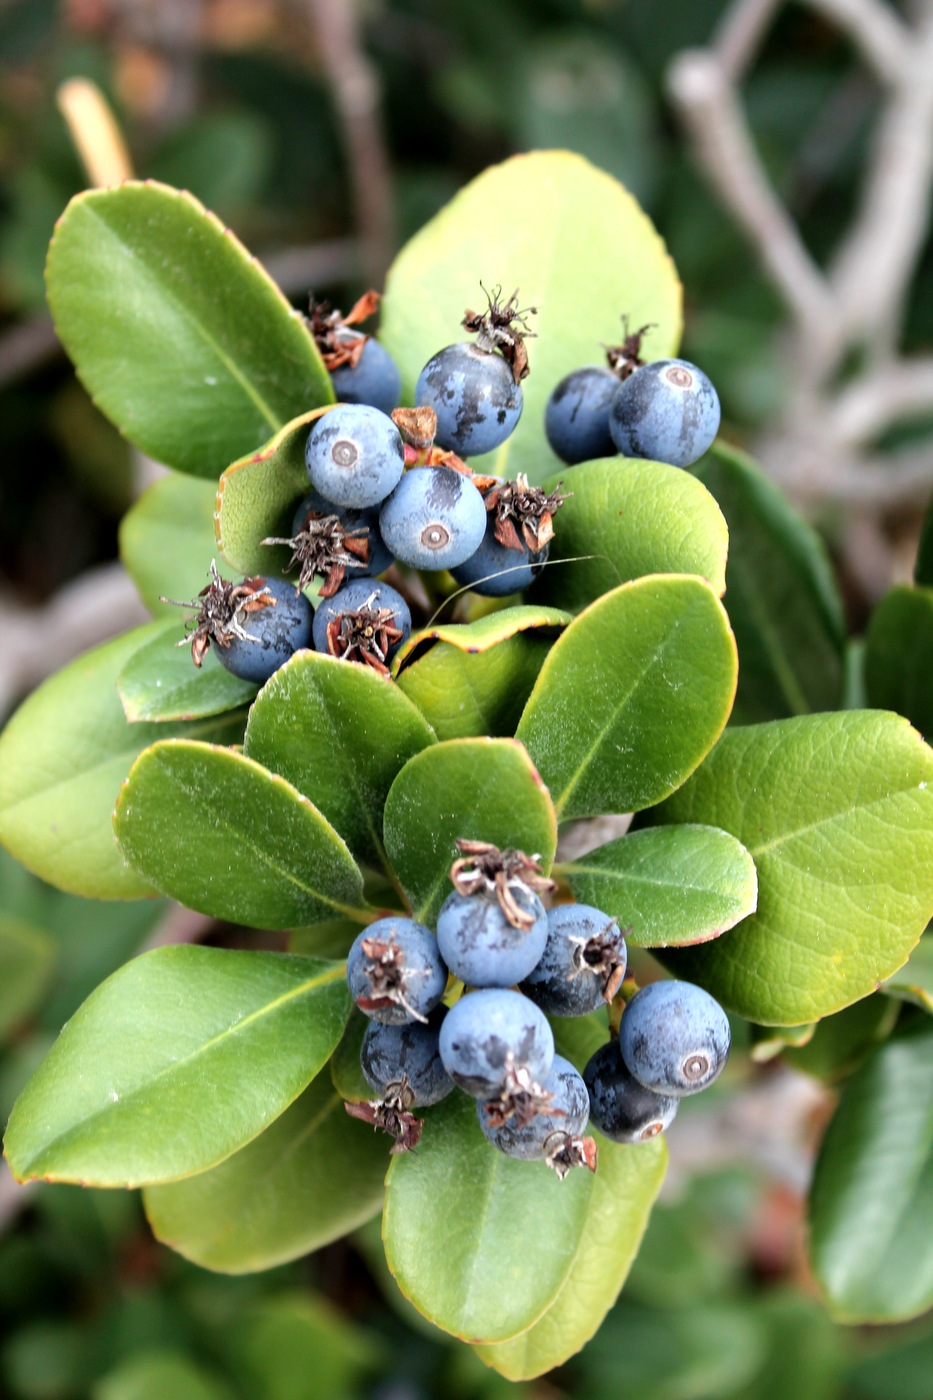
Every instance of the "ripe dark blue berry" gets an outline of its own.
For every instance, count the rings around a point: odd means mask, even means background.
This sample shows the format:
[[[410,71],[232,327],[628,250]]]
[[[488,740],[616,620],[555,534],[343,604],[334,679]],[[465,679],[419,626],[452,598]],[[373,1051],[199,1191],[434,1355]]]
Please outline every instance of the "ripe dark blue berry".
[[[629,1144],[647,1141],[664,1131],[674,1119],[679,1103],[679,1098],[658,1094],[644,1087],[630,1074],[622,1059],[617,1042],[611,1041],[595,1052],[583,1070],[583,1077],[590,1099],[590,1123],[613,1142]]]
[[[626,945],[617,921],[595,907],[579,904],[562,904],[551,909],[547,914],[548,937],[541,959],[522,984],[522,991],[549,1014],[564,1016],[583,1015],[598,1009],[611,999],[620,986],[626,967]]]
[[[234,615],[234,622],[242,630],[230,635],[226,645],[221,644],[219,637],[215,637],[215,652],[220,662],[231,674],[261,685],[297,650],[309,646],[311,638],[313,609],[303,594],[296,592],[292,584],[279,579],[268,577],[261,580],[265,596],[273,602],[254,611],[248,607]]]
[[[650,459],[679,467],[690,466],[707,451],[715,438],[720,423],[720,405],[715,389],[706,375],[693,364],[679,359],[668,359],[650,363],[638,369],[619,385],[611,403],[609,425],[613,440],[623,456]]]
[[[522,980],[538,964],[547,940],[547,915],[542,903],[532,891],[517,888],[513,892],[514,900],[527,918],[528,928],[516,927],[496,899],[481,893],[465,896],[454,891],[446,900],[437,918],[437,944],[447,965],[466,984],[477,987],[510,987]]]
[[[518,992],[496,988],[476,991],[463,996],[447,1014],[440,1032],[440,1053],[446,1069],[455,1083],[475,1097],[491,1100],[502,1092],[508,1078],[518,1070],[527,1073],[538,1085],[548,1076],[554,1056],[553,1034],[545,1016],[536,1006]]]
[[[407,1077],[413,1097],[411,1107],[422,1107],[438,1102],[452,1090],[454,1085],[444,1067],[439,1050],[439,1032],[445,1016],[445,1008],[439,1007],[432,1014],[428,1023],[410,1022],[399,1025],[391,1025],[374,1021],[368,1027],[362,1041],[360,1058],[362,1071],[371,1087],[381,1096],[385,1096],[391,1085],[400,1082],[403,1076]]]
[[[409,918],[399,916],[377,920],[357,936],[349,952],[347,962],[347,979],[350,993],[359,1009],[376,1021],[395,1025],[412,1020],[424,1020],[440,1001],[447,983],[447,971],[434,936],[427,927]]]
[[[392,420],[377,409],[365,405],[339,404],[313,423],[307,442],[305,460],[311,483],[327,499],[341,505],[359,509],[378,504],[386,498],[400,480],[404,464],[404,450],[401,436]]]
[[[331,378],[336,399],[343,403],[368,405],[388,415],[398,405],[401,392],[401,378],[399,370],[392,357],[382,344],[370,336],[366,341],[357,365],[345,364],[331,370]]]
[[[511,367],[499,353],[483,350],[467,341],[446,347],[433,356],[424,367],[417,381],[415,399],[416,405],[431,407],[437,415],[436,445],[465,457],[492,451],[508,438],[518,424],[523,406],[522,388],[515,381]]]
[[[714,1081],[725,1066],[732,1042],[728,1018],[718,1002],[701,988],[691,983],[671,980],[652,983],[640,989],[624,1009],[619,1035],[619,1045],[622,1057],[629,1071],[641,1084],[659,1094],[681,1096],[697,1093]]]
[[[607,367],[589,366],[574,371],[559,382],[552,392],[545,409],[545,432],[551,448],[559,458],[569,465],[617,455],[617,448],[609,430],[610,405],[620,384],[620,378]]]
[[[320,602],[313,624],[313,645],[316,650],[343,659],[362,662],[385,674],[388,662],[411,631],[411,617],[409,609],[401,595],[387,584],[364,578],[349,582],[330,598]]]
[[[473,554],[482,540],[486,522],[486,509],[480,492],[467,475],[446,466],[427,466],[409,470],[383,505],[380,514],[380,531],[387,546],[397,558],[413,567],[428,570],[445,570],[456,566]]]
[[[543,567],[549,552],[549,546],[533,553],[523,543],[519,549],[505,547],[494,537],[495,521],[487,516],[485,535],[477,550],[465,561],[451,570],[455,579],[460,585],[469,587],[482,596],[501,597],[526,589]]]
[[[540,1086],[551,1098],[544,1111],[538,1112],[523,1122],[519,1114],[513,1114],[509,1121],[500,1123],[494,1105],[477,1102],[477,1116],[481,1129],[489,1141],[505,1154],[525,1160],[540,1160],[548,1154],[548,1142],[557,1134],[577,1136],[583,1133],[588,1121],[590,1109],[587,1089],[580,1074],[569,1061],[555,1053],[550,1072]]]

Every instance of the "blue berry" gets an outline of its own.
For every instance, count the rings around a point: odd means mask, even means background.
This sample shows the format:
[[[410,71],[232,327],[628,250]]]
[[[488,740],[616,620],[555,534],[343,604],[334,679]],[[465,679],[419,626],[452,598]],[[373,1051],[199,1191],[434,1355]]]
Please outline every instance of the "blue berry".
[[[519,992],[497,988],[476,991],[463,996],[447,1014],[440,1032],[440,1053],[446,1069],[456,1084],[477,1098],[492,1099],[502,1092],[510,1073],[518,1069],[526,1072],[539,1084],[549,1073],[554,1055],[553,1034],[544,1014]]]
[[[356,563],[346,566],[346,578],[374,577],[386,571],[393,563],[393,556],[384,543],[378,528],[379,510],[378,505],[359,510],[341,506],[329,501],[317,490],[312,490],[301,502],[295,514],[292,529],[293,536],[297,536],[304,526],[308,515],[311,510],[321,516],[336,515],[347,532],[366,529],[369,543],[369,559],[366,565]]]
[[[726,1064],[731,1044],[731,1035],[728,1018],[716,1000],[701,988],[688,982],[671,980],[652,983],[640,989],[624,1009],[619,1035],[620,1051],[628,1070],[644,1086],[659,1094],[681,1096],[697,1093],[715,1080]]]
[[[396,558],[413,567],[428,570],[445,570],[462,563],[475,552],[483,538],[486,522],[486,510],[482,495],[469,477],[445,465],[410,469],[383,505],[380,514],[380,531],[385,542]]]
[[[590,1099],[590,1122],[605,1136],[617,1143],[636,1143],[650,1140],[669,1126],[677,1112],[680,1099],[655,1093],[641,1085],[628,1071],[622,1059],[617,1042],[611,1041],[595,1052],[583,1070],[583,1077]]]
[[[508,438],[518,424],[523,405],[522,388],[514,381],[512,369],[499,353],[482,350],[467,341],[443,348],[427,362],[418,378],[415,395],[415,404],[432,408],[437,416],[436,444],[463,457],[492,451]]]
[[[317,651],[354,661],[362,661],[384,671],[389,660],[411,633],[411,617],[409,609],[400,593],[387,584],[364,578],[349,581],[330,598],[320,602],[313,623],[313,645]],[[401,636],[386,635],[386,625],[399,632]]]
[[[391,419],[377,409],[364,405],[340,404],[316,420],[310,431],[306,447],[305,460],[311,484],[329,500],[341,505],[359,509],[378,504],[387,497],[401,479],[404,463],[404,449],[401,436]]]
[[[335,396],[341,403],[369,405],[388,415],[399,403],[401,391],[401,376],[394,360],[384,346],[370,336],[366,341],[360,358],[355,366],[346,364],[332,370],[331,375]]]
[[[313,609],[303,594],[297,593],[293,585],[283,580],[269,577],[261,580],[267,596],[274,600],[274,604],[254,610],[240,609],[234,620],[244,635],[226,634],[230,639],[225,646],[217,638],[214,649],[219,661],[231,674],[258,684],[264,684],[295,651],[308,646],[311,639]]]
[[[551,1097],[547,1112],[537,1112],[523,1123],[518,1113],[504,1124],[496,1125],[495,1105],[488,1106],[482,1102],[477,1102],[477,1115],[481,1129],[489,1141],[505,1154],[525,1160],[539,1160],[548,1154],[548,1141],[556,1134],[577,1136],[583,1133],[589,1117],[590,1107],[586,1086],[581,1076],[569,1061],[555,1054],[550,1072],[540,1086]]]
[[[549,545],[536,552],[529,551],[523,543],[519,550],[504,546],[495,539],[493,518],[487,516],[485,535],[477,550],[465,561],[451,570],[455,579],[460,585],[469,587],[482,596],[501,597],[526,589],[543,567],[548,556]]]
[[[611,999],[621,983],[626,967],[626,946],[617,922],[605,913],[591,906],[579,904],[564,904],[552,908],[547,914],[548,936],[541,960],[523,982],[522,991],[547,1013],[562,1016],[584,1015],[598,1009]]]
[[[515,888],[513,894],[516,903],[532,922],[527,929],[513,926],[497,900],[481,893],[466,895],[455,892],[448,896],[437,918],[437,944],[449,968],[468,985],[479,987],[510,987],[525,978],[540,960],[547,938],[547,914],[539,898],[531,891]]]
[[[610,433],[609,422],[610,406],[620,383],[619,377],[606,367],[589,366],[572,372],[559,382],[552,392],[545,409],[545,432],[551,448],[560,459],[571,465],[616,455],[618,449]]]
[[[693,364],[679,359],[655,361],[639,368],[619,385],[611,404],[609,426],[613,440],[623,456],[649,459],[680,467],[690,466],[707,451],[715,438],[720,423],[720,406],[716,392],[707,376]]]
[[[349,952],[347,962],[347,979],[350,992],[359,1009],[376,1021],[396,1025],[411,1020],[423,1020],[440,1001],[447,984],[447,969],[441,957],[435,937],[427,927],[409,918],[399,916],[377,920],[357,936]]]
[[[385,1096],[390,1086],[407,1077],[413,1096],[411,1107],[422,1107],[438,1102],[452,1090],[454,1085],[443,1065],[439,1050],[439,1032],[445,1016],[445,1008],[439,1006],[432,1014],[428,1023],[410,1022],[399,1025],[392,1025],[373,1021],[367,1028],[362,1041],[360,1060],[363,1073],[367,1081],[380,1097]]]

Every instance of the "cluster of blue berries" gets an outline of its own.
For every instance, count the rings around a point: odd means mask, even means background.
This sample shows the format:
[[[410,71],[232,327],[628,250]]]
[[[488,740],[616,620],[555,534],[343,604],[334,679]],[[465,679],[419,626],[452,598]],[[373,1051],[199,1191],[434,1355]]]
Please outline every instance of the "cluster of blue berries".
[[[574,371],[561,380],[551,393],[545,412],[545,431],[554,453],[569,465],[616,455],[654,460],[678,467],[691,466],[710,448],[720,424],[720,405],[715,389],[703,371],[686,360],[668,359],[644,363],[640,357],[641,339],[648,325],[629,335],[627,328],[623,345],[607,348],[607,366],[588,366]]]

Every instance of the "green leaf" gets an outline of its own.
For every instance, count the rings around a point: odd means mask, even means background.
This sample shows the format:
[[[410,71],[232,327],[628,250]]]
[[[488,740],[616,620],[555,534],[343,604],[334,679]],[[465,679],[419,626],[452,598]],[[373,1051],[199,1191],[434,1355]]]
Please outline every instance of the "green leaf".
[[[869,993],[902,965],[933,913],[933,754],[903,719],[885,712],[856,711],[796,718],[727,731],[696,775],[653,816],[664,823],[701,822],[722,827],[748,847],[759,876],[758,911],[712,945],[665,952],[662,959],[677,975],[702,984],[728,1008],[762,1024],[795,1025],[825,1017]]]
[[[153,614],[180,617],[177,609],[159,600],[163,597],[186,601],[194,598],[209,580],[209,564],[218,554],[214,522],[216,487],[215,483],[173,472],[168,474],[149,487],[124,516],[119,529],[120,557],[146,605]]]
[[[414,918],[431,925],[451,888],[447,874],[458,853],[455,843],[458,838],[486,841],[503,848],[515,848],[540,856],[545,870],[549,869],[556,845],[556,821],[549,795],[523,747],[513,740],[484,738],[446,741],[417,754],[400,772],[388,794],[384,815],[386,852],[411,902]]]
[[[511,1341],[476,1348],[482,1360],[512,1381],[537,1377],[576,1354],[597,1331],[621,1289],[638,1250],[655,1199],[663,1181],[667,1162],[666,1145],[660,1140],[634,1147],[620,1147],[595,1134],[599,1152],[598,1168],[591,1182],[587,1214],[578,1238],[574,1260],[557,1298],[536,1324]]]
[[[152,1400],[158,1396],[171,1396],[173,1400],[231,1400],[232,1393],[224,1382],[183,1356],[168,1351],[152,1352],[145,1351],[128,1357],[96,1383],[92,1395],[92,1400]]]
[[[426,1114],[425,1130],[416,1151],[394,1157],[389,1170],[382,1229],[388,1265],[404,1295],[437,1326],[469,1342],[506,1341],[529,1328],[555,1301],[574,1264],[593,1189],[593,1176],[584,1169],[574,1171],[562,1182],[542,1163],[526,1163],[497,1152],[481,1133],[474,1100],[456,1092]]]
[[[93,897],[131,899],[152,893],[153,885],[127,866],[113,838],[112,812],[121,784],[136,756],[157,738],[173,735],[235,743],[242,735],[243,719],[237,715],[185,725],[128,724],[116,688],[115,679],[130,656],[160,633],[162,624],[152,623],[132,631],[83,655],[42,684],[21,706],[0,738],[0,838],[15,857],[37,874],[67,892]]]
[[[928,933],[920,941],[905,964],[880,989],[892,997],[909,1002],[933,1014],[933,937]]]
[[[900,1007],[896,1000],[875,993],[818,1022],[802,1044],[787,1046],[784,1052],[787,1063],[824,1081],[836,1081],[852,1073],[872,1049],[890,1035],[898,1018]]]
[[[233,675],[222,666],[213,650],[209,650],[200,669],[193,664],[190,647],[178,644],[186,640],[182,619],[178,618],[130,656],[117,675],[117,687],[127,720],[133,723],[141,721],[164,722],[197,719],[226,712],[249,702],[256,694],[257,686]]]
[[[259,928],[285,928],[333,918],[335,913],[358,918],[363,879],[343,840],[311,803],[283,779],[238,752],[205,744],[175,740],[154,744],[139,757],[123,787],[114,816],[114,828],[123,853],[134,869],[156,888],[198,911]]]
[[[153,182],[127,182],[117,189],[86,192],[73,199],[58,222],[47,261],[48,298],[58,333],[91,397],[131,441],[157,460],[196,476],[216,478],[230,461],[254,449],[296,415],[333,400],[329,378],[305,323],[239,241],[191,195]]]
[[[280,668],[263,688],[250,713],[245,742],[246,755],[280,774],[315,804],[361,861],[383,864],[382,813],[387,794],[398,773],[410,758],[436,741],[432,730],[414,705],[392,683],[369,669],[314,652],[301,652]]]
[[[222,475],[218,489],[216,527],[220,550],[225,560],[244,575],[285,574],[291,555],[287,546],[263,546],[262,540],[269,537],[291,538],[294,513],[300,500],[310,489],[304,455],[310,424],[328,410],[316,409],[288,423],[258,450],[233,463]]]
[[[931,501],[926,514],[920,538],[914,570],[914,581],[918,586],[933,587],[933,501]]]
[[[390,1347],[330,1303],[305,1289],[255,1301],[245,1315],[232,1349],[244,1394],[257,1400],[353,1400],[373,1392],[363,1377],[388,1368],[391,1360]]]
[[[709,491],[688,472],[660,463],[618,457],[580,464],[546,479],[545,489],[554,491],[561,482],[572,494],[557,514],[547,563],[536,579],[529,596],[577,611],[623,583],[649,574],[674,573],[694,574],[706,578],[719,596],[724,592],[729,535],[721,509]]]
[[[755,910],[757,902],[757,879],[754,864],[747,850],[733,837],[716,828],[687,824],[633,831],[561,867],[576,900],[604,910],[631,931],[625,937],[632,946],[657,947],[705,942],[718,936]]]
[[[619,182],[569,151],[539,151],[515,157],[487,170],[467,186],[405,245],[388,274],[379,335],[402,369],[404,401],[411,401],[416,380],[427,359],[443,346],[466,338],[460,326],[465,307],[484,307],[480,278],[488,288],[500,283],[506,296],[519,287],[521,305],[539,307],[532,326],[538,338],[529,342],[531,376],[523,382],[524,410],[518,429],[498,452],[480,460],[483,469],[507,477],[523,471],[536,483],[559,466],[544,437],[544,407],[553,387],[568,372],[601,359],[600,343],[620,343],[620,316],[627,314],[633,327],[652,322],[643,350],[651,360],[674,352],[681,329],[681,289],[668,253],[646,215]]]
[[[893,710],[905,716],[926,736],[933,737],[933,588],[894,587],[883,598],[872,615],[867,633],[865,655],[865,678],[867,697],[870,705]]]
[[[169,1185],[147,1187],[143,1198],[147,1217],[157,1238],[201,1266],[234,1275],[274,1267],[332,1242],[368,1219],[380,1209],[389,1154],[389,1139],[348,1116],[328,1074],[319,1074],[290,1108],[248,1145],[211,1170]]]
[[[7,1130],[4,1149],[14,1175],[21,1180],[37,1177],[102,1186],[132,1186],[180,1178],[215,1166],[250,1141],[287,1108],[325,1064],[341,1035],[351,1006],[343,965],[286,955],[180,946],[156,949],[124,965],[94,992],[70,1021],[16,1103]]]
[[[581,613],[554,645],[542,669],[516,733],[551,790],[559,819],[639,810],[661,800],[682,783],[709,752],[726,723],[735,689],[736,669],[735,645],[724,610],[712,588],[702,579],[680,576],[651,576],[615,589]]]
[[[926,1247],[933,1225],[933,1076],[929,1073],[933,1046],[933,1026],[925,1019],[909,1034],[893,1039],[875,1051],[843,1088],[840,1102],[826,1132],[816,1164],[809,1205],[811,1265],[831,1310],[838,1319],[850,1322],[894,1322],[917,1316],[933,1304],[933,1253]]]
[[[0,915],[0,1040],[28,1018],[38,1004],[46,988],[56,960],[57,950],[55,940],[44,930],[4,911]]]
[[[360,1012],[351,1012],[344,1034],[331,1059],[329,1067],[334,1088],[341,1099],[348,1101],[360,1101],[373,1099],[374,1093],[363,1073],[360,1058],[363,1038],[370,1023],[370,1019]]]
[[[739,651],[739,678],[733,722],[750,723],[840,707],[843,682],[843,653],[846,631],[841,602],[824,545],[812,527],[799,516],[778,489],[748,456],[724,444],[718,445],[691,470],[718,500],[728,523],[730,544],[726,581],[729,614]]]
[[[494,612],[472,623],[440,625],[413,634],[397,656],[395,666],[399,688],[416,704],[441,739],[512,735],[554,637],[554,630],[569,623],[570,615],[554,609],[518,606]]]

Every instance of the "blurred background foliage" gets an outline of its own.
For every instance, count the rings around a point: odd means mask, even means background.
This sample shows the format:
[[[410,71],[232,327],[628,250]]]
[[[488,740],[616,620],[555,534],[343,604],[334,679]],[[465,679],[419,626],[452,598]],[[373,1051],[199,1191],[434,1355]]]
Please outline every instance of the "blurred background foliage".
[[[556,145],[579,151],[629,185],[666,238],[686,288],[685,354],[705,367],[720,388],[728,438],[741,444],[780,413],[783,401],[781,338],[784,311],[743,238],[698,176],[665,98],[664,75],[674,52],[707,41],[726,5],[717,0],[416,0],[362,0],[357,15],[365,67],[382,119],[381,149],[357,147],[346,92],[361,70],[343,71],[320,20],[333,6],[290,0],[0,0],[0,599],[17,606],[42,604],[89,568],[116,557],[116,524],[140,488],[140,462],[84,395],[56,342],[43,304],[43,260],[57,216],[87,181],[55,99],[64,79],[92,78],[114,107],[137,174],[191,189],[266,263],[298,307],[311,290],[347,307],[394,251],[472,175],[517,150]],[[385,1274],[376,1224],[299,1264],[241,1280],[209,1275],[151,1242],[136,1196],[39,1185],[19,1192],[5,1175],[0,1190],[0,1394],[15,1400],[224,1400],[327,1400],[583,1396],[596,1400],[926,1400],[933,1367],[933,1322],[929,1317],[895,1329],[844,1329],[827,1318],[803,1259],[803,1198],[813,1152],[830,1107],[838,1057],[815,1049],[797,1059],[806,1080],[778,1062],[736,1064],[706,1102],[689,1102],[671,1138],[674,1169],[623,1297],[583,1355],[542,1381],[516,1387],[484,1368],[470,1350],[421,1323]],[[815,257],[830,251],[855,204],[858,174],[877,107],[877,89],[839,33],[808,10],[781,8],[743,95],[762,160]],[[0,1109],[4,1114],[63,1023],[101,979],[165,930],[165,902],[105,906],[54,892],[0,855]],[[933,259],[926,250],[911,300],[904,349],[923,350],[933,339]],[[727,1127],[751,1105],[764,1121],[759,1151]],[[846,602],[856,620],[872,602],[850,592]],[[875,1032],[858,1024],[854,1044],[863,1054]],[[494,220],[528,217],[529,210],[490,209]],[[797,1136],[778,1147],[786,1110]]]

